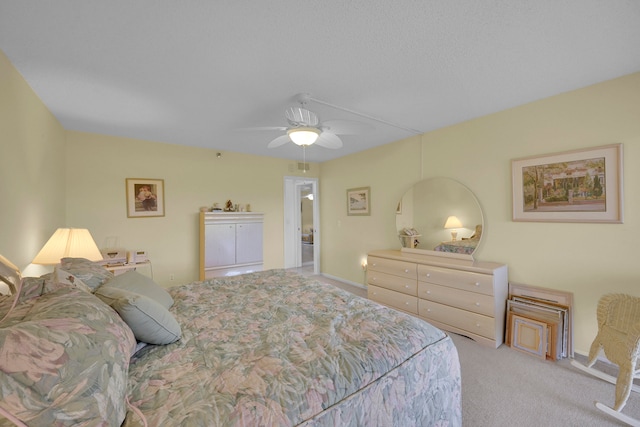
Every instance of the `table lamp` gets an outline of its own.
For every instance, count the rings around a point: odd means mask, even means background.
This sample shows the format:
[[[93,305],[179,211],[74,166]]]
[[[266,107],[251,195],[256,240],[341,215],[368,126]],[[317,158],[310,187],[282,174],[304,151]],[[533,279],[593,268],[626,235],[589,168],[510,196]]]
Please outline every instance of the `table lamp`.
[[[452,241],[456,241],[457,237],[457,228],[462,228],[462,225],[459,219],[455,216],[449,216],[446,221],[444,227],[446,229],[451,229],[451,231]]]
[[[50,265],[54,265],[59,263],[61,258],[68,257],[81,258],[85,258],[92,261],[101,261],[103,257],[88,229],[68,228],[58,228],[32,261],[33,264]]]

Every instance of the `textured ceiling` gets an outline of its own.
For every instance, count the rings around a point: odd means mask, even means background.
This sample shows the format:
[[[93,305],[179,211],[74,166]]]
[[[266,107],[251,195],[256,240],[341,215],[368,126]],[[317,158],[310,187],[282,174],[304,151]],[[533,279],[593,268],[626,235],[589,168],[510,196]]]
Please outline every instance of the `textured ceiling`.
[[[296,94],[309,93],[315,98],[410,129],[428,131],[627,74],[640,71],[640,1],[606,0],[463,0],[459,1],[397,0],[191,0],[30,1],[0,0],[0,47],[63,126],[68,129],[300,160],[303,151],[292,143],[269,150],[266,145],[283,131],[238,131],[245,127],[286,126],[284,109],[296,105]],[[324,161],[410,136],[413,132],[310,101],[306,107],[317,113],[321,121],[335,119],[357,120],[374,126],[366,134],[342,136],[344,147],[336,151],[312,145],[306,151],[307,161]]]

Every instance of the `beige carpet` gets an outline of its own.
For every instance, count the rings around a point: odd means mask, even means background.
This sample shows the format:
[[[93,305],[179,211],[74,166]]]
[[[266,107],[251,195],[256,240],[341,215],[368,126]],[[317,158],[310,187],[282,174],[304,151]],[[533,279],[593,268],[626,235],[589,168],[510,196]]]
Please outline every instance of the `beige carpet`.
[[[614,386],[580,371],[571,365],[569,358],[554,362],[541,360],[503,345],[497,349],[484,348],[468,338],[450,334],[458,350],[462,372],[463,425],[467,427],[528,426],[619,426],[624,424],[598,410],[593,403],[597,400],[612,407],[614,400]],[[640,420],[640,394],[632,393],[623,412],[627,415]]]

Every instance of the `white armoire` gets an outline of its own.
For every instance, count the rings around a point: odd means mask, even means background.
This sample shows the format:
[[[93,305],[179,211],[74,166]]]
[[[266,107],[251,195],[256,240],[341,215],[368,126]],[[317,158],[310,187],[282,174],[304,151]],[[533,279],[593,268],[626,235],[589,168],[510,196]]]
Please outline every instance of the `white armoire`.
[[[263,264],[263,230],[264,214],[251,212],[200,212],[200,281],[211,277],[228,276],[262,270]]]

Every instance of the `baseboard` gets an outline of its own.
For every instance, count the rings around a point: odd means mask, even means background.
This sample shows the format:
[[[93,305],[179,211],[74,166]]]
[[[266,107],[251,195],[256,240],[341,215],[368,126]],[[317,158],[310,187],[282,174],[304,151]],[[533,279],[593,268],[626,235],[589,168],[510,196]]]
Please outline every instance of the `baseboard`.
[[[342,278],[323,273],[320,273],[320,275],[329,279],[353,286],[366,290],[367,288],[366,286],[360,283],[349,281]]]

